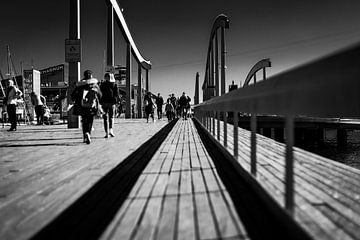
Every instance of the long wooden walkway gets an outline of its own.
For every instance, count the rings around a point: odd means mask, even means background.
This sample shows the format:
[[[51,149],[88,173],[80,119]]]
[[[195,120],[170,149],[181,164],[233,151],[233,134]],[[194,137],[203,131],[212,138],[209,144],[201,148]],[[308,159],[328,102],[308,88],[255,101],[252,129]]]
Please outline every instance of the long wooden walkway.
[[[179,120],[171,130],[163,131],[169,126],[165,120],[147,124],[142,120],[121,120],[115,124],[116,138],[104,139],[101,121],[96,121],[93,142],[89,145],[82,143],[80,129],[67,129],[65,125],[51,126],[20,126],[17,132],[7,133],[4,128],[0,130],[0,239],[28,239],[33,236],[38,239],[152,239],[250,239],[247,216],[239,216],[239,206],[234,204],[230,190],[225,187],[215,163],[191,120],[185,121]],[[360,239],[360,187],[358,183],[360,179],[360,171],[295,148],[295,204],[295,220],[315,239]],[[284,145],[257,134],[258,144],[258,172],[256,178],[267,192],[282,206],[284,201],[284,184],[283,180],[284,168]],[[239,156],[237,160],[244,169],[249,170],[250,148],[250,136],[248,131],[239,128]],[[233,152],[232,133],[233,125],[228,124],[228,151]],[[240,188],[245,199],[247,194],[238,182],[233,185]],[[216,162],[225,161],[216,158]],[[223,135],[219,139],[223,143]]]
[[[203,145],[191,120],[187,121],[179,120],[141,175],[136,184],[115,218],[102,237],[102,239],[248,239],[247,234],[234,208],[232,201],[217,173],[212,161]]]

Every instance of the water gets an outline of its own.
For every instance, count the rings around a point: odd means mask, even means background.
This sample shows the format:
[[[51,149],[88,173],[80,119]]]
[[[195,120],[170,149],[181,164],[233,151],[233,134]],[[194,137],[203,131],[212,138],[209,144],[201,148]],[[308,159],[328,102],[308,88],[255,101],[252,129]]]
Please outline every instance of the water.
[[[312,149],[311,151],[322,156],[347,165],[356,168],[360,170],[360,130],[347,130],[348,138],[348,143],[347,147],[342,149],[337,147],[336,138],[336,130],[325,130],[325,138],[324,147],[316,149]]]

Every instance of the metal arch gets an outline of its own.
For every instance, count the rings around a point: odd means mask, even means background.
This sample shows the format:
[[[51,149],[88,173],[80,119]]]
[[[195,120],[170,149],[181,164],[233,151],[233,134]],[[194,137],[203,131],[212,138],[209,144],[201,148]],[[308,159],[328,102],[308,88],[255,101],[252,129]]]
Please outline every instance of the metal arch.
[[[244,83],[243,86],[247,86],[251,80],[251,79],[256,73],[257,72],[262,69],[267,67],[271,67],[271,63],[269,58],[265,59],[263,59],[256,63],[252,68],[248,74]]]
[[[209,54],[211,50],[211,43],[214,37],[216,31],[221,27],[228,29],[229,27],[229,20],[227,16],[223,14],[221,14],[217,16],[214,21],[211,32],[209,42],[207,54],[206,65],[206,72],[209,64]],[[206,77],[205,77],[203,85],[203,89],[204,89],[205,81],[206,81]]]
[[[125,39],[131,46],[132,52],[135,56],[136,59],[138,63],[140,63],[143,68],[147,70],[151,69],[151,63],[150,61],[143,58],[143,57],[136,46],[136,45],[132,37],[121,10],[119,5],[116,0],[108,0],[113,7],[116,14],[119,22],[121,26],[121,30]]]

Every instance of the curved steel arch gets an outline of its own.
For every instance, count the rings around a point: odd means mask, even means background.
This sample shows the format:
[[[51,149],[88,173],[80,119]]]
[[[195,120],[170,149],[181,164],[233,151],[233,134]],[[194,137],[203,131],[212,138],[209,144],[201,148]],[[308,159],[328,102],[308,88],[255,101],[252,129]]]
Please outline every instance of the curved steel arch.
[[[205,89],[206,85],[208,85],[207,81],[207,77],[209,77],[211,76],[208,76],[207,71],[208,71],[210,66],[209,65],[210,54],[212,50],[212,43],[214,36],[216,32],[219,28],[224,28],[228,29],[229,27],[229,20],[227,16],[223,14],[221,14],[216,17],[212,26],[212,30],[211,30],[209,42],[207,54],[206,65],[205,74],[205,78],[202,87],[203,91]]]
[[[267,67],[271,67],[271,63],[269,58],[265,59],[263,59],[256,63],[252,68],[248,74],[243,85],[243,86],[247,86],[251,80],[251,79],[258,71]]]
[[[121,10],[119,5],[116,0],[109,0],[109,1],[112,5],[120,23],[122,30],[121,28],[124,37],[127,42],[130,43],[132,51],[135,56],[137,61],[140,63],[143,68],[147,70],[151,69],[151,62],[148,60],[144,59],[137,47],[132,37]]]

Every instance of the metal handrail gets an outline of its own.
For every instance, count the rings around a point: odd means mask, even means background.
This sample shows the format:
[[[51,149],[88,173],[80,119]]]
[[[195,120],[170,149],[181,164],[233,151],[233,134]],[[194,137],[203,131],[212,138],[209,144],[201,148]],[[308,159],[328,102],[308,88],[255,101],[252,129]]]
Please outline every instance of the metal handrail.
[[[151,62],[143,57],[137,47],[134,41],[127,25],[124,17],[121,10],[119,5],[116,0],[109,0],[112,5],[120,23],[123,33],[125,39],[131,46],[131,48],[135,56],[136,60],[140,63],[143,68],[147,70],[151,69]]]
[[[285,117],[286,150],[285,155],[285,206],[289,214],[294,214],[294,185],[293,162],[294,124],[294,116],[300,115],[316,117],[341,117],[360,118],[360,96],[358,92],[360,88],[360,70],[357,59],[360,54],[360,44],[359,44],[304,65],[279,74],[259,83],[232,91],[222,96],[212,98],[194,107],[194,116],[209,132],[214,131],[215,122],[211,120],[216,112],[217,120],[217,139],[220,140],[220,115],[223,115],[224,133],[224,140],[223,147],[227,147],[227,113],[232,111],[234,119],[234,156],[238,156],[238,131],[237,120],[239,112],[251,113],[251,174],[256,177],[256,133],[257,127],[256,114],[265,114],[276,115]]]

